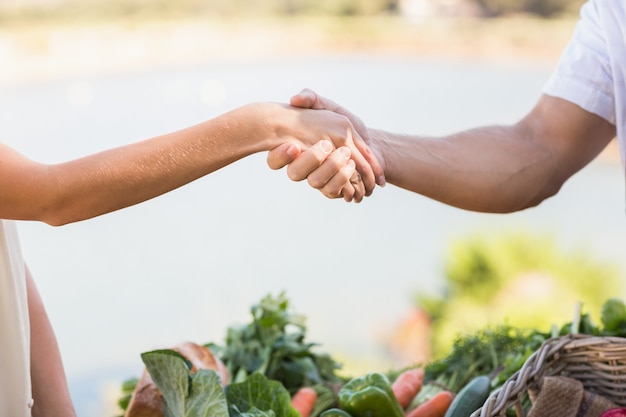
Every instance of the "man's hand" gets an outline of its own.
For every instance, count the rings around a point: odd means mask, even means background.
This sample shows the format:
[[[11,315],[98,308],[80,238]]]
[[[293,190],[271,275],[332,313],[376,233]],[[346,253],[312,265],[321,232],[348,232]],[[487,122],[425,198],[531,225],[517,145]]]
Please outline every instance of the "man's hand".
[[[342,198],[347,202],[355,201],[360,202],[366,194],[365,186],[361,177],[356,168],[356,164],[351,158],[351,152],[349,148],[344,146],[334,149],[333,144],[328,140],[322,140],[303,153],[296,144],[288,143],[279,146],[268,153],[267,161],[269,168],[278,169],[287,166],[287,176],[294,181],[300,181],[307,179],[310,186],[321,191],[327,198]]]
[[[366,142],[369,142],[368,129],[360,118],[328,99],[319,96],[311,90],[306,89],[292,97],[290,104],[295,107],[332,111],[346,117],[352,124],[356,132],[360,137],[353,137],[355,147],[369,165],[368,168],[354,164],[350,150],[345,147],[340,147],[334,150],[325,143],[321,143],[302,153],[297,146],[290,144],[284,144],[268,152],[267,164],[273,169],[279,169],[287,165],[288,175],[293,181],[300,181],[306,178],[312,187],[318,189],[326,196],[330,198],[343,197],[345,201],[361,201],[364,195],[371,195],[375,184],[369,184],[367,174],[369,170],[373,171],[375,178],[375,183],[381,186],[385,184],[384,171],[383,167]]]
[[[370,165],[376,176],[376,185],[385,186],[384,165],[384,161],[381,157],[381,155],[373,145],[369,135],[368,128],[360,118],[348,110],[329,99],[318,95],[313,91],[309,89],[303,89],[302,91],[291,98],[290,103],[293,107],[307,108],[319,110],[329,110],[347,117],[362,140],[354,140],[355,144],[360,153],[363,155]]]

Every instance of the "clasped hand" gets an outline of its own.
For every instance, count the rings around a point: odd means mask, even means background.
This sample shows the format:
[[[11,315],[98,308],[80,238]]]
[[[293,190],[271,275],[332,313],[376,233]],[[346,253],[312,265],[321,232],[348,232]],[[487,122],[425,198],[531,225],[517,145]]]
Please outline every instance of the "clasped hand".
[[[295,143],[285,143],[273,149],[268,153],[267,162],[271,169],[280,169],[286,166],[288,177],[295,182],[306,179],[310,186],[320,191],[328,198],[342,198],[347,202],[360,202],[366,196],[371,195],[376,185],[385,185],[384,167],[379,153],[371,142],[367,128],[360,118],[328,99],[319,96],[311,90],[305,89],[291,98],[290,104],[295,107],[310,109],[331,111],[347,118],[349,126],[344,137],[339,138],[335,137],[322,139],[312,147],[304,151]]]

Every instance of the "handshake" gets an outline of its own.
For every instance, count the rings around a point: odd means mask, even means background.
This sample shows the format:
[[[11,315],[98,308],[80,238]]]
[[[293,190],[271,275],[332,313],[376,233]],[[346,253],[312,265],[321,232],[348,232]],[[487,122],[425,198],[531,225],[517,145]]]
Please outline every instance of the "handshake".
[[[306,179],[310,186],[321,191],[327,198],[342,198],[347,202],[360,202],[366,196],[371,195],[376,185],[384,186],[385,180],[383,160],[377,147],[373,142],[364,123],[357,116],[330,100],[319,96],[308,88],[291,98],[290,106],[306,109],[325,110],[324,119],[321,119],[319,127],[325,127],[328,133],[317,142],[305,150],[295,142],[286,142],[269,151],[267,159],[268,166],[273,169],[287,168],[288,177],[295,182]]]

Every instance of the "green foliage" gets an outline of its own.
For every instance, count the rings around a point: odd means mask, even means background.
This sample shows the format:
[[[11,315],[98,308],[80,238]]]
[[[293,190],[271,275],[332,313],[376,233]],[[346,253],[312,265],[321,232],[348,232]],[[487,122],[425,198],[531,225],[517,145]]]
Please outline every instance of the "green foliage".
[[[234,383],[243,381],[251,374],[260,372],[270,379],[279,381],[290,391],[305,385],[310,386],[327,382],[336,382],[341,380],[335,373],[341,366],[328,355],[314,352],[315,343],[306,342],[305,338],[306,334],[305,317],[291,312],[288,299],[283,292],[275,297],[268,295],[251,308],[252,321],[245,325],[228,327],[225,346],[220,346],[213,343],[207,344],[221,359],[227,367]]]
[[[521,13],[525,13],[532,14],[543,17],[551,17],[578,9],[582,4],[584,0],[474,0],[482,9],[487,16],[500,16]]]
[[[335,16],[368,16],[392,13],[397,10],[398,0],[271,0],[261,2],[252,0],[122,0],[94,0],[87,2],[80,0],[61,0],[49,3],[33,2],[25,2],[19,5],[4,6],[0,3],[0,18],[5,19],[15,18],[25,20],[88,18],[108,18],[162,16],[216,16],[251,17],[281,15],[309,15],[313,14]]]
[[[245,381],[238,383],[230,384],[225,388],[227,400],[230,406],[230,417],[249,417],[253,416],[282,417],[299,417],[298,411],[292,407],[290,394],[280,382],[267,379],[262,373],[254,373],[248,377]]]
[[[553,325],[548,332],[535,328],[523,328],[500,324],[462,333],[457,336],[449,352],[443,357],[428,363],[425,367],[424,383],[421,390],[412,403],[416,406],[422,403],[439,391],[445,389],[457,392],[464,389],[476,378],[487,376],[490,380],[491,390],[498,389],[517,372],[546,340],[571,334],[581,334],[595,336],[609,336],[626,337],[626,327],[620,328],[619,324],[626,324],[626,305],[622,299],[611,298],[605,301],[601,308],[602,323],[598,324],[591,319],[591,315],[583,310],[579,302],[575,305],[573,317],[568,321]],[[530,409],[530,398],[522,396],[522,408]],[[505,414],[512,417],[518,415],[512,407]]]
[[[436,381],[456,393],[477,375],[490,375],[498,370],[507,377],[517,370],[529,355],[545,341],[544,337],[530,330],[516,328],[506,325],[499,325],[480,329],[476,332],[466,334],[457,338],[454,342],[450,352],[447,356],[428,364],[425,369],[425,382]]]
[[[139,379],[135,377],[131,377],[124,381],[123,382],[121,388],[121,396],[118,402],[118,406],[122,412],[125,412],[129,405],[134,391],[138,383]]]
[[[27,20],[60,19],[97,19],[138,17],[215,16],[250,17],[283,15],[370,16],[393,14],[398,14],[400,7],[400,0],[267,0],[263,2],[252,0],[93,0],[86,2],[82,0],[59,0],[52,2],[28,1],[6,5],[0,4],[0,21],[9,21],[13,19]],[[583,0],[466,0],[476,3],[486,16],[491,17],[523,13],[547,17],[557,16],[564,13],[577,11]]]
[[[262,373],[252,373],[244,382],[230,384],[223,388],[218,374],[215,370],[200,369],[191,374],[191,364],[181,355],[173,350],[166,349],[142,353],[141,357],[154,382],[163,396],[165,406],[164,417],[299,417],[299,412],[291,405],[291,395],[280,382],[267,379]]]
[[[192,374],[191,365],[184,357],[174,350],[157,350],[149,352],[142,353],[141,357],[152,379],[163,396],[165,404],[164,417],[204,417],[208,416],[219,417],[229,417],[225,394],[222,388],[219,375],[213,370],[201,369]]]
[[[547,331],[553,323],[565,320],[571,316],[576,303],[580,302],[591,311],[598,311],[606,299],[622,293],[623,289],[620,270],[614,265],[599,261],[583,250],[576,250],[570,253],[559,248],[554,239],[548,236],[536,236],[521,232],[506,232],[499,235],[489,236],[478,234],[453,242],[445,261],[445,272],[447,283],[446,293],[439,297],[418,297],[418,303],[433,319],[433,352],[436,357],[446,353],[460,331],[472,331],[491,324],[505,323],[523,328],[541,328]]]
[[[622,299],[613,298],[606,301],[603,306],[601,312],[601,322],[605,329],[612,332],[621,333],[626,333],[626,305]]]

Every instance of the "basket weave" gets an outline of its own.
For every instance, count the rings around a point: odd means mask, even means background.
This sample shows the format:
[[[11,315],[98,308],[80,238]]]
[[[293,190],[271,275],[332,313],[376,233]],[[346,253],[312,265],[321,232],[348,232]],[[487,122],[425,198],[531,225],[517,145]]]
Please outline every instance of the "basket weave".
[[[489,396],[481,408],[472,413],[471,417],[487,417],[504,416],[508,409],[514,408],[518,417],[525,417],[527,412],[522,405],[523,398],[527,398],[529,389],[538,387],[543,377],[557,375],[566,376],[581,381],[586,390],[597,393],[612,401],[619,406],[626,406],[626,338],[614,337],[603,337],[575,334],[548,339],[526,361],[522,367]]]

